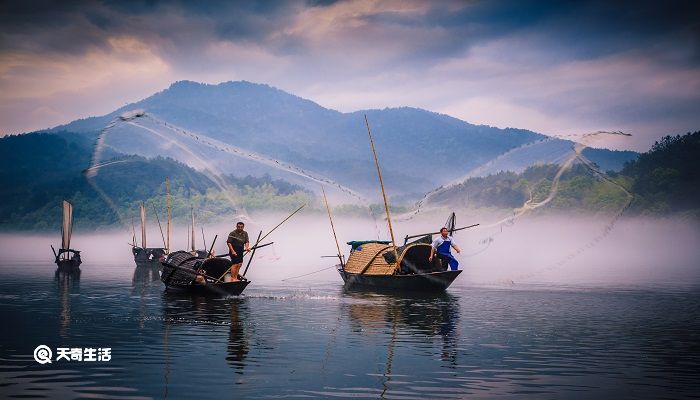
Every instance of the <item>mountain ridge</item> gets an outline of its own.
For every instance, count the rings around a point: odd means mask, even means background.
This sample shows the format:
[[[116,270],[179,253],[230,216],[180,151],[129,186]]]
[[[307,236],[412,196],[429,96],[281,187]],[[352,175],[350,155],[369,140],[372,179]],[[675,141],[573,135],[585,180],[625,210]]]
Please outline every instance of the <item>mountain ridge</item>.
[[[146,98],[126,105],[108,114],[78,120],[43,131],[48,132],[68,131],[95,135],[124,112],[140,109],[170,125],[179,127],[193,134],[205,136],[299,167],[374,195],[373,166],[364,124],[364,114],[368,117],[380,157],[388,188],[397,195],[424,192],[456,178],[512,150],[550,137],[527,130],[515,128],[498,128],[487,125],[475,125],[451,116],[415,107],[393,107],[341,112],[269,85],[244,81],[231,81],[212,85],[183,79]],[[518,158],[492,167],[520,171],[535,163],[556,161],[567,141],[554,139],[518,153]],[[638,153],[587,149],[585,154],[605,170],[620,170],[625,162],[635,158]],[[225,166],[254,175],[270,174],[304,184],[299,178],[249,161],[228,159]],[[142,156],[178,156],[173,154],[146,153],[144,149]]]

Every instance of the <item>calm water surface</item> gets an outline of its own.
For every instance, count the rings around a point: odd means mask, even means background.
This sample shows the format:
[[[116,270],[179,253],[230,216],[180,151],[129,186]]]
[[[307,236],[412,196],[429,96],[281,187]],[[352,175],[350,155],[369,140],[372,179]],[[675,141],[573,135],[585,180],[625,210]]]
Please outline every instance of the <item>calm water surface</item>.
[[[56,274],[53,265],[1,265],[0,270],[0,304],[4,327],[0,331],[0,398],[326,398],[331,397],[421,399],[527,397],[540,398],[689,398],[700,395],[700,291],[696,288],[595,289],[555,287],[480,288],[455,285],[442,295],[421,297],[345,292],[338,281],[305,283],[251,284],[241,297],[221,300],[167,295],[155,272],[127,266],[84,266],[80,275]],[[52,347],[111,347],[113,356],[110,362],[55,361],[42,366],[33,360],[34,347],[43,344]]]

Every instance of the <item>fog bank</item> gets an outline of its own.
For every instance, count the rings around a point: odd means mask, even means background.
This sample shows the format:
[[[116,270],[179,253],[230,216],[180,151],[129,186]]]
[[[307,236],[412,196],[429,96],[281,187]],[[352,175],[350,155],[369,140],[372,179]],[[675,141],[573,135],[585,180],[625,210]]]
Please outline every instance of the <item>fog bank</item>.
[[[458,213],[458,227],[480,222],[482,226],[457,232],[454,239],[463,251],[456,256],[464,272],[454,285],[481,285],[512,286],[534,284],[604,286],[683,286],[700,284],[700,227],[696,222],[659,218],[622,218],[605,234],[611,223],[609,217],[567,215],[555,216],[523,216],[512,223],[487,227],[491,222],[500,220],[503,216],[467,211]],[[320,258],[338,253],[326,215],[302,211],[284,224],[263,241],[275,243],[257,252],[248,275],[251,280],[263,283],[295,286],[330,281],[342,281],[331,265],[337,264],[337,258]],[[82,251],[83,270],[89,270],[91,264],[108,265],[116,271],[133,270],[134,264],[130,249],[132,229],[97,233],[81,233],[78,227],[72,241],[72,247]],[[47,268],[54,268],[50,244],[59,247],[60,234],[52,235],[0,234],[0,263],[3,268],[25,264],[46,264]],[[389,238],[385,221],[366,218],[337,216],[334,220],[341,249],[347,258],[349,247],[345,243],[351,240]],[[397,218],[394,225],[397,243],[402,244],[405,235],[437,231],[444,223],[448,214],[432,212],[402,221]],[[225,238],[236,222],[232,220],[196,228],[196,245],[204,249],[201,231],[203,227],[208,247],[215,237],[219,235],[213,250],[219,255],[226,251]],[[261,229],[265,234],[287,216],[282,214],[252,215],[253,222],[245,226],[253,242]],[[187,245],[187,227],[177,226],[173,229],[172,249],[185,249]],[[162,238],[156,225],[148,230],[148,246],[162,246]]]

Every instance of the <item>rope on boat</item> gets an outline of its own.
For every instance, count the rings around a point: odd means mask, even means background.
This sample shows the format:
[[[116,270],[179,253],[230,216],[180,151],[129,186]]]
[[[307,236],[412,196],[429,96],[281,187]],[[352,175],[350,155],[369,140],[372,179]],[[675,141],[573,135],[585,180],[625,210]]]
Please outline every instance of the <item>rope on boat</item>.
[[[318,273],[332,268],[336,268],[336,266],[334,265],[319,270],[308,273],[301,275],[290,277],[280,280],[282,281],[286,281],[303,277]]]

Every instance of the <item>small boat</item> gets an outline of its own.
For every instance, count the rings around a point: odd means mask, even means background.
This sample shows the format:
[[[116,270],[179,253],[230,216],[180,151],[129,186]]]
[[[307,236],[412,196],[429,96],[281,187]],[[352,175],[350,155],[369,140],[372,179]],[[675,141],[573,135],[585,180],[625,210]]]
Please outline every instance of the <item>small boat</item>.
[[[161,261],[165,258],[166,253],[164,248],[144,248],[136,246],[131,248],[134,256],[134,260],[137,267],[142,267],[147,268],[152,267],[156,267],[156,268],[161,266]]]
[[[231,266],[231,261],[225,258],[219,257],[203,258],[186,251],[177,251],[168,255],[162,265],[161,280],[165,285],[168,292],[184,293],[196,295],[213,295],[217,296],[240,295],[250,282],[245,278],[236,282],[223,282],[220,277],[226,273]],[[202,275],[205,279],[205,284],[195,283],[196,275]]]
[[[390,241],[373,240],[369,241],[353,241],[346,243],[352,247],[346,263],[340,264],[338,270],[347,288],[370,287],[376,289],[422,291],[443,291],[461,274],[461,270],[447,271],[447,263],[435,256],[432,261],[428,261],[431,250],[432,234],[427,234],[419,239],[397,248],[393,248]],[[395,260],[398,253],[398,262]]]
[[[63,211],[61,232],[62,236],[61,247],[57,253],[52,245],[51,247],[53,251],[58,269],[66,271],[78,269],[82,261],[81,260],[80,251],[70,248],[70,243],[72,234],[73,216],[73,209],[72,204],[65,200],[63,202]]]
[[[146,213],[145,204],[142,202],[140,206],[141,240],[141,245],[137,247],[135,228],[132,243],[132,253],[137,267],[143,267],[160,268],[163,260],[168,252],[167,248],[170,237],[170,204],[169,179],[166,178],[167,212],[168,216],[167,225],[168,239],[167,243],[164,235],[163,238],[163,243],[165,247],[147,247],[146,228]],[[156,216],[161,235],[163,235],[162,228],[157,213]],[[132,221],[132,230],[133,228],[133,219]]]
[[[461,274],[461,270],[448,271],[446,262],[436,256],[429,262],[432,246],[432,233],[406,236],[403,246],[398,247],[395,242],[388,203],[373,139],[366,116],[365,120],[381,188],[389,231],[391,237],[390,241],[373,240],[348,242],[352,249],[346,263],[342,254],[336,236],[336,242],[340,263],[337,269],[343,280],[346,288],[371,288],[375,290],[444,291]],[[453,212],[446,224],[450,233],[460,229],[454,229],[455,217]],[[335,232],[329,206],[324,192],[324,198],[334,236]],[[407,239],[416,239],[410,243]]]

